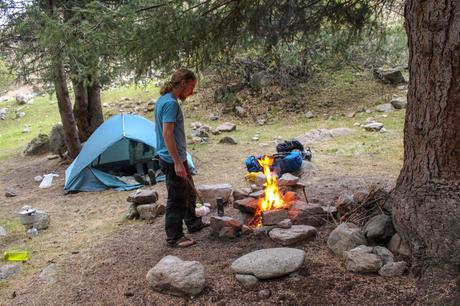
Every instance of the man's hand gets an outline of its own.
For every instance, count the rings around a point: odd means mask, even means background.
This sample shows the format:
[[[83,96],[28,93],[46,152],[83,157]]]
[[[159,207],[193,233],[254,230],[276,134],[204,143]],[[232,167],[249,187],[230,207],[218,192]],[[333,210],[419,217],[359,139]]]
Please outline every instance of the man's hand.
[[[175,165],[174,166],[176,175],[185,179],[186,177],[187,179],[187,172],[183,163],[175,163]]]

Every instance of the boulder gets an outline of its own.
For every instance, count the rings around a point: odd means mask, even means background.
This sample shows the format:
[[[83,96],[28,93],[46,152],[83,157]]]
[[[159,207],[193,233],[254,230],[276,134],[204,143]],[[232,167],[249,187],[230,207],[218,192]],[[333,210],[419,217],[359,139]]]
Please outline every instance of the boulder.
[[[282,221],[288,218],[288,213],[286,209],[271,209],[273,210],[263,211],[262,214],[262,224],[265,225],[276,225]]]
[[[316,236],[317,231],[314,227],[306,225],[293,225],[292,227],[287,229],[279,228],[272,229],[269,233],[269,237],[274,241],[280,244],[285,246],[297,243],[308,239]]]
[[[21,268],[19,267],[20,266],[7,264],[0,267],[0,280],[5,280],[21,271]]]
[[[383,261],[376,255],[372,253],[373,248],[362,245],[348,251],[344,251],[345,265],[348,271],[360,273],[373,273],[378,272],[383,265]]]
[[[225,237],[230,238],[234,238],[240,235],[242,230],[242,224],[237,220],[227,216],[212,216],[210,220],[210,224],[211,234],[215,236],[219,236],[221,238]]]
[[[222,138],[219,141],[220,144],[227,144],[234,145],[238,144],[237,140],[234,138],[230,136],[226,136]]]
[[[394,110],[394,108],[392,104],[390,103],[383,103],[385,104],[381,104],[376,106],[376,110],[379,112],[390,112]]]
[[[244,287],[248,287],[248,288],[252,287],[258,283],[258,279],[255,276],[246,274],[237,274],[235,275],[237,279]]]
[[[56,123],[52,128],[50,134],[50,144],[51,152],[58,155],[62,158],[67,149],[65,142],[64,132],[63,125],[60,123]]]
[[[233,123],[229,122],[225,122],[216,128],[217,131],[222,132],[228,132],[235,131],[236,129],[236,125]]]
[[[403,275],[407,268],[407,263],[403,261],[399,262],[390,262],[384,265],[379,271],[379,275],[386,277],[390,277],[399,276]]]
[[[359,245],[363,245],[367,244],[366,238],[359,227],[354,224],[350,223],[342,223],[333,230],[329,236],[327,242],[329,248],[337,255],[343,257],[344,252],[353,248]]]
[[[234,201],[237,200],[243,199],[249,196],[249,192],[245,191],[247,190],[239,189],[237,189],[232,192],[232,196]]]
[[[298,200],[290,204],[291,206],[288,211],[288,215],[294,225],[308,225],[317,227],[321,226],[324,222],[323,218],[324,214],[323,210],[319,204],[308,204],[304,202]]]
[[[401,71],[398,69],[392,68],[394,69],[388,69],[378,68],[380,69],[375,69],[373,72],[374,77],[381,81],[385,83],[393,84],[397,84],[404,83],[405,81]]]
[[[140,219],[147,220],[152,220],[156,218],[156,217],[165,213],[165,205],[164,205],[160,203],[155,203],[153,204],[147,204],[137,205],[136,208],[137,212],[138,211]]]
[[[407,98],[405,97],[399,97],[391,100],[391,105],[396,109],[405,109],[407,106]]]
[[[394,262],[394,257],[392,253],[386,248],[381,246],[375,246],[372,251],[372,253],[373,253],[379,257],[382,260],[383,264],[388,264],[386,263]]]
[[[202,200],[206,203],[210,203],[213,208],[217,207],[216,206],[216,197],[221,197],[226,204],[229,200],[233,190],[231,185],[226,183],[221,184],[207,184],[197,185],[196,189],[200,193]]]
[[[389,250],[394,253],[409,257],[410,255],[411,257],[411,252],[409,246],[403,241],[398,233],[397,233],[392,236],[392,237],[387,245]]]
[[[25,148],[23,153],[28,156],[38,155],[43,154],[50,151],[50,141],[48,135],[44,134],[39,134],[39,135],[31,140]]]
[[[240,212],[249,214],[254,215],[257,209],[258,204],[258,200],[255,198],[250,197],[238,200],[237,200],[233,202],[233,207],[239,210]]]
[[[248,274],[253,275],[259,279],[266,279],[275,278],[286,275],[298,270],[304,264],[305,256],[305,252],[302,250],[290,248],[271,248],[267,249],[264,249],[252,252],[237,259],[232,263],[231,267],[234,272],[238,274]]]
[[[157,192],[153,190],[145,189],[138,189],[132,193],[128,196],[127,201],[137,205],[155,203],[158,199],[159,197]]]
[[[391,237],[394,233],[394,230],[392,222],[391,216],[383,214],[381,214],[373,217],[366,223],[363,229],[364,234],[368,239],[373,241],[378,240],[384,240]]]
[[[282,175],[279,180],[278,183],[279,186],[292,186],[297,185],[297,184],[299,181],[299,177],[297,177],[289,173],[286,173]]]
[[[372,131],[370,132],[380,131],[383,127],[384,125],[382,123],[376,122],[369,122],[363,126],[366,131]]]
[[[292,223],[291,219],[288,218],[283,220],[277,224],[277,227],[284,229],[288,229],[292,227]]]
[[[149,284],[154,290],[161,292],[179,296],[194,296],[200,293],[204,289],[205,283],[204,268],[202,264],[196,261],[184,261],[174,256],[168,255],[160,260],[151,270],[149,270],[146,277]]]

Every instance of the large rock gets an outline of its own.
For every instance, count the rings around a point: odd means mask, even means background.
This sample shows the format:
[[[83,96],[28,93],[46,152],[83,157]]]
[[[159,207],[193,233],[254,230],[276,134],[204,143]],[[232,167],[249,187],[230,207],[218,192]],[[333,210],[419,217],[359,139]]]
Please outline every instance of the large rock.
[[[363,126],[366,131],[370,131],[372,132],[379,131],[385,126],[381,123],[377,122],[369,122]]]
[[[264,249],[252,252],[239,258],[232,263],[231,268],[238,274],[248,274],[253,275],[259,279],[267,279],[274,278],[286,275],[298,270],[303,265],[305,257],[305,252],[302,250],[290,248],[270,248],[268,249]]]
[[[383,103],[385,104],[381,104],[376,106],[376,110],[380,112],[390,112],[394,110],[394,108],[392,104],[390,103]]]
[[[233,207],[239,210],[240,212],[248,214],[255,214],[258,205],[258,201],[256,198],[248,197],[249,198],[244,198],[233,202]]]
[[[272,229],[269,233],[269,237],[276,242],[281,244],[285,246],[297,243],[308,239],[316,236],[317,231],[314,227],[306,225],[293,225],[292,227],[287,229],[279,228]]]
[[[317,227],[321,226],[324,222],[324,212],[320,204],[308,204],[304,202],[298,200],[291,203],[291,206],[288,211],[288,215],[291,220],[293,224],[300,225],[308,225]]]
[[[396,84],[404,83],[405,81],[401,71],[398,69],[388,69],[378,68],[380,69],[375,69],[373,73],[375,78],[379,79],[380,80],[385,83]]]
[[[333,230],[329,236],[327,242],[329,248],[337,255],[342,257],[344,252],[353,248],[359,245],[363,245],[367,244],[366,238],[359,227],[354,224],[350,223],[342,223]]]
[[[60,123],[56,123],[52,128],[50,134],[50,144],[51,152],[58,155],[62,158],[67,149],[65,142],[64,132],[63,125]]]
[[[225,122],[216,128],[217,131],[222,132],[230,132],[236,130],[236,125],[233,123],[229,122]]]
[[[373,253],[379,257],[382,260],[383,264],[388,264],[386,263],[394,262],[394,257],[392,253],[386,248],[381,246],[375,246],[372,251],[372,253]]]
[[[390,237],[394,234],[394,230],[391,217],[385,214],[381,214],[373,217],[364,225],[363,231],[366,237],[370,240],[384,240]]]
[[[154,220],[156,217],[165,213],[165,205],[164,205],[160,203],[155,203],[153,204],[144,204],[136,206],[136,209],[139,214],[140,219],[147,220]]]
[[[376,255],[372,253],[373,248],[362,245],[344,252],[345,265],[348,271],[360,273],[374,273],[380,270],[383,265],[383,261]]]
[[[139,212],[138,212],[135,204],[131,203],[128,208],[127,211],[126,218],[129,220],[136,219],[140,217]]]
[[[245,287],[252,287],[258,283],[258,279],[255,276],[246,274],[237,274],[235,275],[238,281]]]
[[[390,262],[384,265],[379,271],[379,275],[386,277],[400,276],[404,274],[404,273],[407,268],[407,263],[403,261],[399,262]]]
[[[221,184],[203,184],[196,187],[201,196],[202,200],[206,203],[210,203],[214,209],[216,206],[216,197],[221,197],[224,203],[227,203],[232,193],[232,185],[225,183]]]
[[[24,150],[24,154],[29,156],[38,155],[46,153],[50,151],[50,141],[48,135],[44,134],[39,134],[39,135],[31,140],[28,144]]]
[[[297,177],[289,173],[285,173],[280,177],[279,182],[278,181],[279,186],[296,186],[299,181],[299,177]]]
[[[221,238],[234,238],[240,236],[242,231],[242,224],[237,220],[227,216],[211,216],[210,222],[211,234],[215,236],[219,236]],[[232,228],[230,229],[223,229],[225,228]]]
[[[127,201],[136,204],[136,205],[147,204],[155,203],[158,199],[158,194],[156,191],[147,189],[138,189],[132,193],[128,196]]]
[[[394,253],[409,257],[411,253],[409,246],[403,241],[398,233],[394,234],[396,235],[393,235],[388,244],[388,249]]]
[[[237,140],[234,138],[230,136],[225,136],[219,140],[219,143],[222,144],[227,144],[234,145],[238,144]]]
[[[237,189],[232,192],[232,196],[234,201],[237,200],[243,199],[248,197],[249,196],[249,192],[246,190],[241,189]]]
[[[147,280],[150,286],[157,291],[180,296],[194,296],[200,293],[205,288],[205,283],[204,268],[202,264],[196,261],[183,261],[177,257],[168,255],[160,260],[147,274]]]
[[[269,225],[276,225],[282,221],[288,218],[288,213],[286,209],[271,209],[273,210],[262,211],[262,224],[266,226]]]
[[[255,182],[257,186],[263,187],[266,183],[267,181],[267,177],[266,175],[262,173],[258,173],[256,177],[256,178]]]
[[[399,97],[391,100],[390,102],[395,109],[405,109],[407,106],[407,98],[405,97]]]

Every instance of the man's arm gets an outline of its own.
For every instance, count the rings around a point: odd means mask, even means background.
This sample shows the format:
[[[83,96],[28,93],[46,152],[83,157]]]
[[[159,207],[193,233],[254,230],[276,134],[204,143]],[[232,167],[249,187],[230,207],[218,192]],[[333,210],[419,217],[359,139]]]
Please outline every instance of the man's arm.
[[[164,122],[163,125],[163,136],[165,143],[165,144],[172,159],[174,163],[176,175],[182,177],[186,178],[187,177],[187,173],[182,161],[180,160],[177,148],[177,145],[174,136],[174,127],[175,123],[173,122]]]

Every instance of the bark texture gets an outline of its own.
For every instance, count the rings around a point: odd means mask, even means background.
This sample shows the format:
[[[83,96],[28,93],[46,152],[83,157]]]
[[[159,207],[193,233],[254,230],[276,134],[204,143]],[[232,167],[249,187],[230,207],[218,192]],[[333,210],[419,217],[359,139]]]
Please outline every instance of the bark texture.
[[[460,302],[460,1],[456,0],[439,1],[435,0],[407,0],[405,10],[406,29],[408,37],[410,77],[404,135],[404,160],[403,167],[392,195],[394,223],[399,233],[409,245],[412,252],[414,272],[420,277],[418,284],[420,303],[424,304],[453,305]]]

